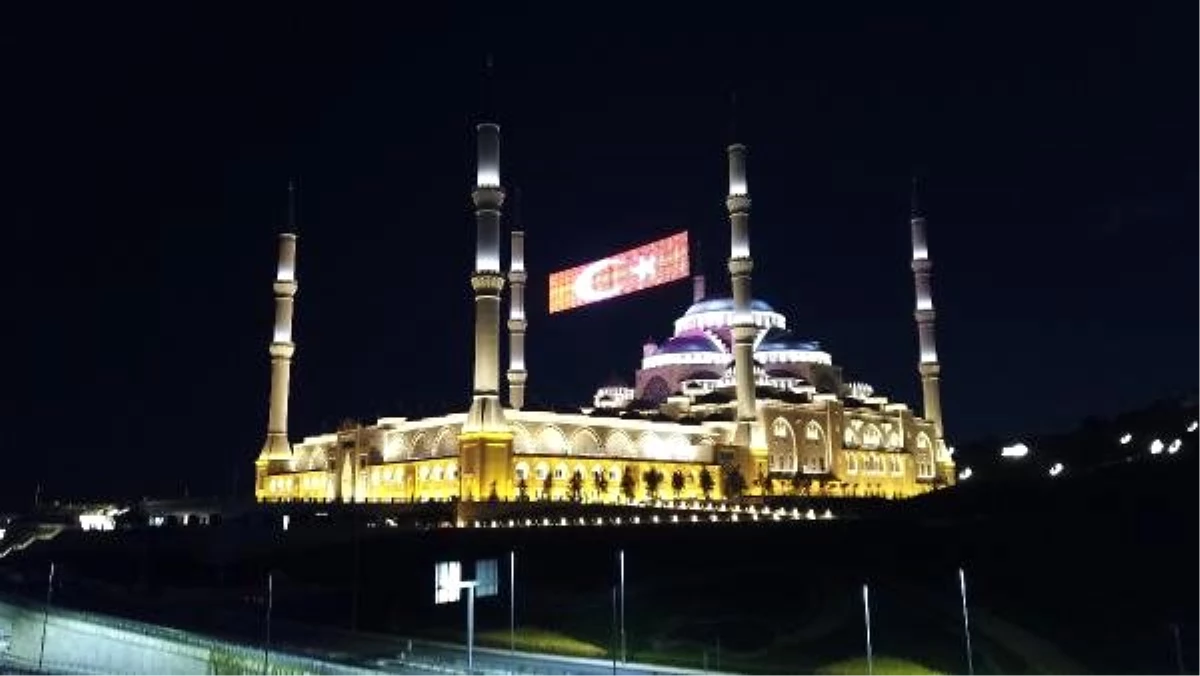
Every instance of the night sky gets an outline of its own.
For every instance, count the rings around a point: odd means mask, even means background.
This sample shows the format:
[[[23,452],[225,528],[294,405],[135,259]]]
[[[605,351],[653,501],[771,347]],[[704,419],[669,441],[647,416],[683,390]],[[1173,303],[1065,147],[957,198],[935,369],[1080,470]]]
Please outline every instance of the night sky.
[[[0,24],[0,207],[4,416],[0,434],[0,506],[28,505],[40,479],[47,497],[249,493],[252,466],[265,434],[276,239],[286,220],[286,181],[294,175],[300,185],[298,279],[291,412],[291,438],[331,430],[341,419],[465,411],[470,391],[473,139],[486,52],[495,53],[494,107],[502,127],[503,183],[520,191],[530,273],[529,398],[536,405],[582,404],[610,376],[632,377],[645,337],[663,338],[691,299],[687,281],[552,317],[546,315],[546,275],[684,229],[701,240],[710,291],[727,290],[728,223],[724,205],[731,91],[737,90],[739,139],[748,144],[755,294],[786,314],[799,337],[819,340],[851,378],[920,409],[908,219],[909,176],[924,176],[946,423],[951,443],[1070,427],[1088,414],[1105,415],[1196,388],[1198,366],[1196,9],[1183,3],[956,3],[947,5],[796,3],[756,15],[737,5],[514,4],[442,7],[442,3],[204,8],[201,3],[29,5],[7,8]]]

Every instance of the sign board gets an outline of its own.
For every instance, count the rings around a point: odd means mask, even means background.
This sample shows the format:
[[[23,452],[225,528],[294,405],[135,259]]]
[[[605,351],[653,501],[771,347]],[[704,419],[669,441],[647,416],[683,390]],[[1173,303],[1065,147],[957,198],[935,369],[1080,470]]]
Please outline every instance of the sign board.
[[[475,567],[476,596],[481,597],[494,596],[499,594],[499,586],[498,563],[497,559],[476,560]]]
[[[457,602],[460,598],[461,588],[461,563],[457,561],[443,561],[435,564],[435,604],[440,604]]]
[[[553,313],[620,296],[688,277],[690,273],[688,233],[684,231],[662,239],[579,266],[550,274],[549,280],[549,312]]]

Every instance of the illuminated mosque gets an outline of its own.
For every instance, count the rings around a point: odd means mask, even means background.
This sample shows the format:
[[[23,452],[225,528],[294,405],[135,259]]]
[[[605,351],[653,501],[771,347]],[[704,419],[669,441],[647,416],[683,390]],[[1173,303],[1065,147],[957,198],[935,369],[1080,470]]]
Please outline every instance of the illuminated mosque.
[[[914,204],[910,222],[924,415],[874,392],[868,384],[843,382],[841,370],[818,343],[791,336],[784,316],[751,295],[750,201],[747,178],[747,147],[736,143],[727,148],[729,189],[726,201],[731,233],[728,266],[732,298],[704,298],[703,277],[695,277],[694,302],[674,324],[674,334],[660,344],[646,343],[634,387],[601,387],[590,406],[572,413],[526,410],[524,231],[513,225],[507,271],[501,257],[501,214],[506,194],[501,185],[500,126],[487,122],[477,126],[477,172],[472,194],[477,230],[474,270],[469,280],[474,296],[473,388],[463,410],[427,418],[384,417],[369,425],[353,424],[291,443],[287,427],[293,312],[298,287],[295,232],[280,234],[271,361],[271,382],[267,438],[255,463],[255,495],[258,501],[361,502],[563,500],[624,504],[671,498],[724,500],[775,494],[833,497],[907,498],[954,483],[954,464],[943,434],[929,257],[923,216]],[[509,342],[506,401],[501,399],[501,302],[507,289]]]

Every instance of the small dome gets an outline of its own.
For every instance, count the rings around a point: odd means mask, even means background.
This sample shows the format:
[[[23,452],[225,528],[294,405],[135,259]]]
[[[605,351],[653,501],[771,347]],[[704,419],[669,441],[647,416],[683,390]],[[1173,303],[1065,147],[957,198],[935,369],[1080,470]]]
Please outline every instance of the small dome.
[[[734,299],[728,298],[721,298],[707,299],[696,303],[689,307],[684,316],[688,316],[707,312],[730,311],[734,311]],[[773,308],[768,304],[761,300],[756,299],[751,301],[751,310],[762,312],[774,312]]]
[[[702,332],[691,332],[675,336],[670,339],[660,346],[655,354],[670,354],[702,352],[722,352],[721,347],[711,338]]]

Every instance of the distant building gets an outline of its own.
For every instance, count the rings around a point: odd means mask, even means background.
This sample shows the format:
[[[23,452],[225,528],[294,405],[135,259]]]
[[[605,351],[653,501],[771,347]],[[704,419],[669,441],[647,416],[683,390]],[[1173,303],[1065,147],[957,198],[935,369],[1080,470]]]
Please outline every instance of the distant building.
[[[784,316],[750,294],[751,257],[745,145],[729,146],[731,246],[729,265],[733,298],[703,298],[703,281],[697,279],[695,301],[675,323],[674,334],[660,345],[647,343],[633,387],[614,382],[596,391],[591,407],[574,414],[525,410],[524,231],[514,226],[509,271],[501,271],[500,216],[505,194],[500,185],[499,126],[481,123],[478,132],[477,182],[473,193],[478,236],[472,285],[475,300],[474,383],[469,407],[432,418],[383,417],[368,425],[353,424],[291,444],[286,435],[296,273],[295,231],[280,235],[268,434],[256,463],[255,497],[261,501],[371,501],[567,499],[613,503],[660,497],[729,499],[739,494],[792,493],[829,496],[909,497],[954,482],[954,467],[942,431],[928,254],[923,220],[914,203],[911,221],[924,418],[861,383],[844,383],[840,369],[818,343],[791,335]],[[510,290],[508,402],[501,404],[500,306],[505,286]]]

